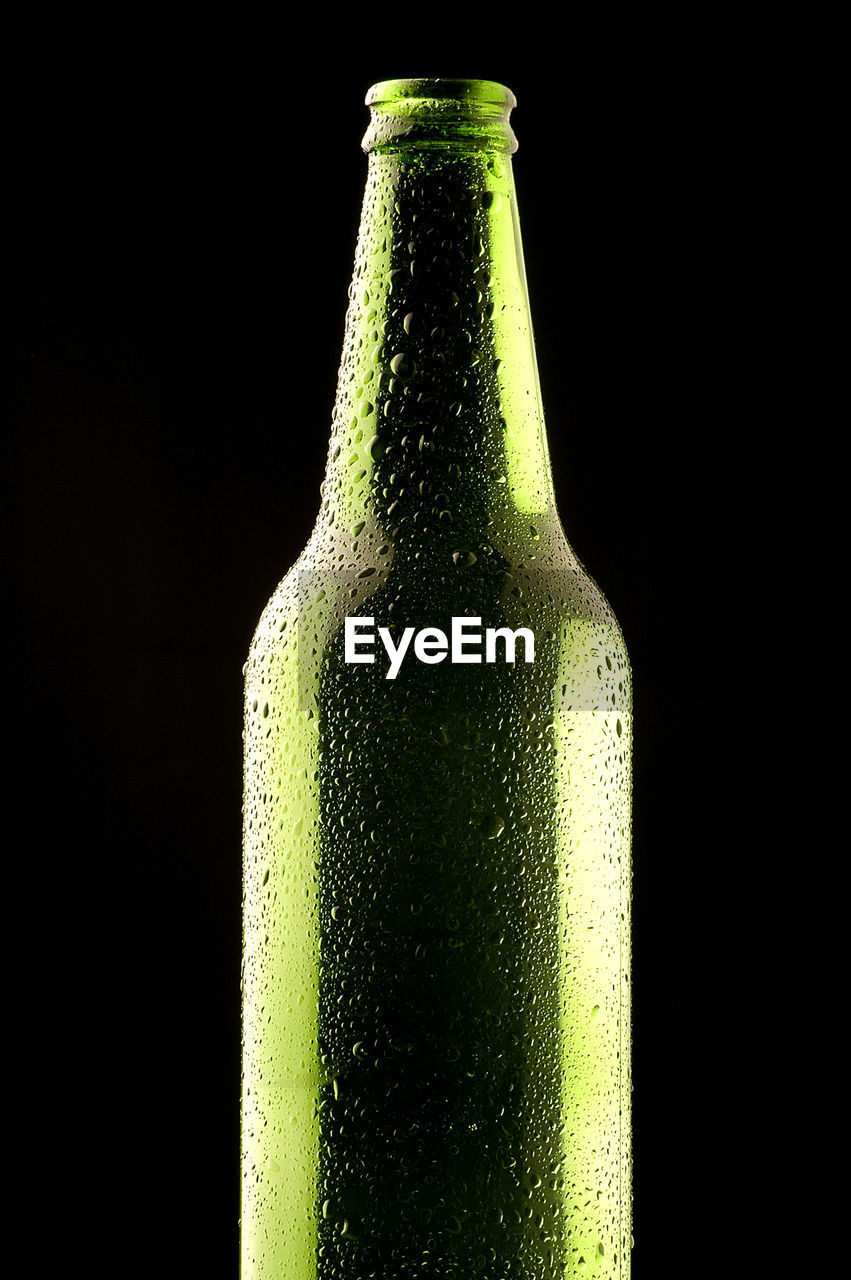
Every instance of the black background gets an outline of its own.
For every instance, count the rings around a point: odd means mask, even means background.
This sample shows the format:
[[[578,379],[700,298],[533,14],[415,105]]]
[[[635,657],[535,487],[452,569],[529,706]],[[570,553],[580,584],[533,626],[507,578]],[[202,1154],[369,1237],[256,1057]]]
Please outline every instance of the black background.
[[[760,966],[752,864],[762,818],[754,801],[760,707],[749,672],[757,643],[767,430],[760,390],[767,245],[775,242],[766,199],[783,124],[766,103],[763,72],[729,40],[677,35],[570,41],[553,50],[544,31],[514,49],[510,30],[485,45],[403,41],[387,55],[371,40],[339,39],[334,57],[303,39],[272,48],[245,23],[234,46],[226,26],[187,35],[175,53],[168,32],[121,34],[81,61],[26,45],[26,72],[6,129],[8,362],[4,451],[8,633],[14,645],[3,689],[15,763],[9,807],[19,825],[6,910],[23,931],[19,967],[35,988],[11,997],[23,1111],[35,1115],[24,1150],[23,1196],[57,1226],[39,1242],[117,1276],[235,1276],[238,1207],[241,669],[260,609],[305,542],[317,512],[364,175],[365,90],[375,80],[414,73],[478,75],[507,82],[517,94],[515,172],[556,491],[568,537],[620,617],[635,671],[635,1280],[691,1275],[689,1258],[719,1259],[752,1229],[747,1182],[756,1179],[764,1029],[749,1000]],[[718,1239],[718,1196],[733,1184],[734,1212]]]

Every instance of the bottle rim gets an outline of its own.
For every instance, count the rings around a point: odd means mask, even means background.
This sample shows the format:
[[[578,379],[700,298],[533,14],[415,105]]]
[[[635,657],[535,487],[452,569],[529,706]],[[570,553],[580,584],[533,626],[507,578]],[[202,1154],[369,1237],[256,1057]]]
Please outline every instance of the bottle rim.
[[[432,148],[497,151],[510,154],[517,150],[517,142],[509,122],[510,113],[516,106],[516,98],[510,89],[498,82],[486,80],[454,78],[391,79],[376,83],[368,91],[364,102],[371,108],[371,122],[362,142],[363,151]]]
[[[365,98],[365,104],[370,107],[388,104],[398,104],[405,101],[418,101],[451,102],[499,106],[510,111],[517,106],[515,95],[507,86],[495,81],[466,78],[410,78],[383,81],[372,85]]]

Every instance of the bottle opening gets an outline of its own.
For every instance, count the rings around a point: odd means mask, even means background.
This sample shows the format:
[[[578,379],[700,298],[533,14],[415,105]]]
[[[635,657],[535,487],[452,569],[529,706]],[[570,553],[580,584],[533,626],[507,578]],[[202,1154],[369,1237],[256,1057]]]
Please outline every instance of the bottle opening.
[[[456,78],[431,79],[421,78],[384,81],[371,86],[364,101],[371,109],[371,122],[362,143],[365,152],[376,150],[439,147],[496,150],[512,154],[517,148],[517,142],[509,123],[510,112],[516,105],[516,99],[510,89],[494,81]]]

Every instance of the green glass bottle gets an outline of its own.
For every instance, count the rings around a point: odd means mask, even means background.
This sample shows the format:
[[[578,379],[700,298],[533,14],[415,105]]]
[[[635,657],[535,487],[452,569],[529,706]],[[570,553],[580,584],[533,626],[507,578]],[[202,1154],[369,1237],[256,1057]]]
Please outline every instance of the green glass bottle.
[[[406,80],[370,89],[369,166],[321,510],[308,545],[263,612],[246,667],[242,1280],[537,1280],[628,1277],[630,1234],[629,840],[630,680],[626,649],[611,610],[570,549],[555,508],[527,297],[511,165],[510,90],[486,80]]]

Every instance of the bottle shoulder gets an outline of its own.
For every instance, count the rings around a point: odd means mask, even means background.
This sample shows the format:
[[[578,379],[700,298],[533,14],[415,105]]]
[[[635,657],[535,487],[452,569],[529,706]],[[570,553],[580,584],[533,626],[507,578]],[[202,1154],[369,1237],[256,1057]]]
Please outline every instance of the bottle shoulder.
[[[344,630],[346,617],[376,616],[376,625],[442,626],[452,616],[476,616],[503,625],[604,636],[622,661],[626,661],[626,648],[618,622],[602,590],[582,565],[567,540],[557,516],[521,530],[504,531],[492,541],[444,540],[414,552],[403,544],[394,545],[367,527],[341,532],[318,523],[297,561],[281,580],[262,613],[252,640],[251,655],[290,642],[297,632],[315,648],[324,649]]]

